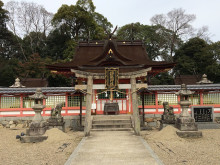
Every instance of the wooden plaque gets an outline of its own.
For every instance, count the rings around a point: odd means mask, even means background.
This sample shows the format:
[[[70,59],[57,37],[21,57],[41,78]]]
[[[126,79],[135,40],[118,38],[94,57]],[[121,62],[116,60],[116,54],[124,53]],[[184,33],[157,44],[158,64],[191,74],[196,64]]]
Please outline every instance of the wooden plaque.
[[[106,89],[116,89],[118,88],[119,78],[119,68],[105,68],[105,85]]]

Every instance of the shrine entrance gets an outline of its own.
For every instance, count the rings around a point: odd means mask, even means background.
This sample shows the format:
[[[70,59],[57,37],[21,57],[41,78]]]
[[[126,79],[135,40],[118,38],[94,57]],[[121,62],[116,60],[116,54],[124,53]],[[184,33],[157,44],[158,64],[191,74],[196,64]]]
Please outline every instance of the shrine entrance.
[[[95,113],[96,115],[107,114],[107,115],[112,113],[120,115],[121,114],[132,114],[133,118],[134,128],[136,134],[140,134],[140,123],[138,105],[137,91],[142,88],[147,88],[147,75],[149,74],[148,78],[161,72],[170,70],[176,64],[159,61],[151,61],[147,54],[142,42],[140,41],[118,41],[112,38],[112,33],[106,41],[96,41],[80,42],[77,49],[73,60],[66,63],[47,66],[52,72],[56,72],[58,74],[71,74],[77,82],[74,89],[86,92],[86,105],[85,128],[84,130],[87,137],[90,133],[91,125],[91,113]],[[106,107],[110,109],[109,112],[104,113]],[[116,108],[117,112],[113,112]]]
[[[148,72],[152,69],[150,68],[146,68],[148,69],[143,69],[138,71],[125,73],[113,73],[118,76],[110,76],[109,80],[105,73],[91,73],[77,70],[71,69],[72,72],[74,72],[77,78],[83,78],[87,80],[87,84],[85,85],[77,85],[75,86],[75,90],[85,90],[86,92],[86,107],[85,130],[85,135],[90,135],[91,123],[91,114],[94,107],[97,112],[102,112],[99,114],[103,114],[103,105],[101,104],[106,103],[104,104],[104,108],[105,110],[105,105],[109,103],[111,105],[118,105],[118,110],[117,114],[120,114],[119,107],[123,110],[123,105],[125,102],[126,111],[127,113],[127,105],[132,108],[132,111],[134,123],[134,129],[135,131],[139,136],[140,132],[140,123],[138,107],[137,92],[139,89],[143,88],[147,88],[147,83],[136,83],[137,79],[137,78],[146,77]],[[129,84],[118,84],[119,80],[120,79],[128,79],[130,80]],[[97,79],[101,80],[105,79],[105,84],[95,84],[93,83],[95,79]],[[106,99],[105,101],[101,101],[104,99],[99,100],[99,96],[103,95],[107,98],[109,94],[110,99]],[[120,96],[124,97],[124,98],[120,100],[114,99],[114,95],[116,96]],[[127,92],[123,92],[122,88],[124,88],[128,88],[124,91],[128,91]],[[110,87],[108,87],[108,82],[110,82]],[[102,90],[98,93],[97,92],[98,90]],[[112,75],[111,73],[108,75]],[[114,83],[114,81],[116,82],[118,83]],[[104,110],[104,114],[106,113]]]

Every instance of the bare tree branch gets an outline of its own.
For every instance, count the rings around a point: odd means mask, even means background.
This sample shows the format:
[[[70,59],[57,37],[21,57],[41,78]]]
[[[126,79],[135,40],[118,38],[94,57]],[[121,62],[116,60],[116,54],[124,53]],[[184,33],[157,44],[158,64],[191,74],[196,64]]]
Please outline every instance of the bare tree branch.
[[[185,10],[184,10],[180,8],[178,9],[174,9],[166,14],[167,15],[162,14],[156,15],[151,18],[151,23],[154,25],[160,25],[172,31],[172,36],[170,39],[170,58],[172,62],[172,59],[174,52],[175,49],[178,44],[178,38],[183,38],[193,33],[194,29],[193,29],[191,24],[196,18],[197,17],[193,14],[185,14]]]
[[[53,14],[46,11],[44,7],[35,3],[31,2],[32,3],[26,2],[19,2],[11,1],[6,4],[6,8],[9,12],[9,19],[8,26],[12,31],[15,35],[21,38],[28,36],[30,40],[31,49],[32,53],[36,53],[35,52],[33,45],[33,41],[35,40],[36,36],[38,40],[41,40],[41,35],[38,34],[42,32],[45,36],[48,34],[52,27],[51,22],[53,15]],[[27,60],[24,50],[22,47],[22,43],[20,41],[19,44],[23,54],[25,60]],[[33,38],[33,35],[30,35],[31,32],[35,32],[35,38]]]

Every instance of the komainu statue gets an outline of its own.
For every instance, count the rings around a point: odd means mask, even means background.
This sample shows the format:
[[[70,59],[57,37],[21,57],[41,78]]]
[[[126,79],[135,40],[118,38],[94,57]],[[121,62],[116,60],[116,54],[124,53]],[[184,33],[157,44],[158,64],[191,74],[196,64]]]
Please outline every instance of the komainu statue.
[[[53,128],[57,128],[63,131],[65,130],[64,126],[65,122],[64,123],[63,118],[61,114],[62,108],[65,104],[65,102],[61,102],[57,104],[56,105],[53,109],[52,107],[51,114],[51,115],[49,119],[48,120],[49,129]]]
[[[54,118],[61,118],[62,117],[61,114],[62,108],[65,103],[66,102],[61,102],[57,104],[56,105],[51,111],[51,117]]]
[[[163,115],[173,115],[174,114],[173,107],[168,105],[170,104],[167,102],[163,102],[164,111]]]
[[[162,116],[162,123],[165,124],[175,124],[175,120],[176,120],[174,113],[173,107],[169,106],[169,103],[167,102],[163,102],[164,112]]]

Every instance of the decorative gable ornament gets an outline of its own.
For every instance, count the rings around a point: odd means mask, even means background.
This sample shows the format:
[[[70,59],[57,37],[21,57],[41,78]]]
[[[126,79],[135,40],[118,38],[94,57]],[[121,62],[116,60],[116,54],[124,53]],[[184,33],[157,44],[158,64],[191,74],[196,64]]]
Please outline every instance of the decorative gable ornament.
[[[203,74],[201,81],[197,82],[197,84],[212,84],[213,82],[207,79],[207,75],[205,74]]]
[[[15,82],[14,84],[9,87],[11,88],[22,88],[26,87],[22,85],[19,78],[17,78],[16,77]]]

